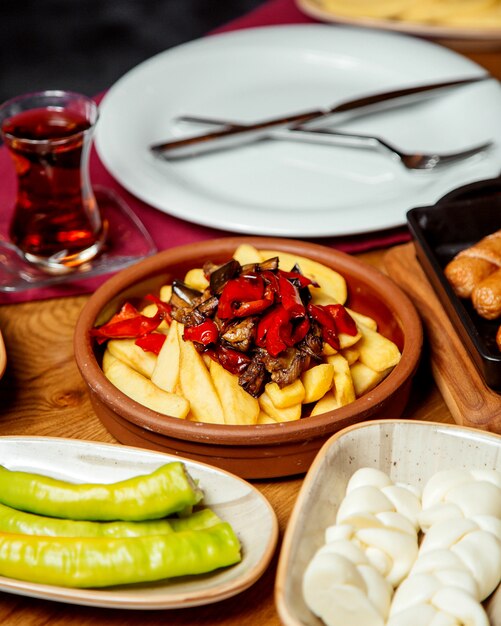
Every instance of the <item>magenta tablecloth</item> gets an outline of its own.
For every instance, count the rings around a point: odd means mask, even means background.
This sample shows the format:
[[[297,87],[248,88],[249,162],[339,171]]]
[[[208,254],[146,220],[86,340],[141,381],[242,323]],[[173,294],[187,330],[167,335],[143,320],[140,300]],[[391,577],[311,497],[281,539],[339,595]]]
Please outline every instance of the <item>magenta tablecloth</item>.
[[[190,223],[163,213],[147,205],[130,194],[109,174],[100,161],[94,150],[90,162],[92,184],[105,186],[117,192],[130,206],[151,234],[159,250],[216,237],[222,237],[235,234]],[[271,0],[248,14],[215,31],[218,33],[245,28],[279,24],[310,23],[314,21],[299,11],[293,0]],[[347,238],[329,238],[315,241],[352,253],[388,246],[409,240],[409,233],[405,227],[393,231]],[[90,293],[108,277],[102,276],[98,278],[83,280],[45,289],[35,289],[14,294],[0,294],[0,303],[10,303],[64,296]],[[0,233],[5,237],[10,218],[12,202],[15,192],[15,179],[10,158],[3,147],[0,151],[0,205],[2,209],[0,216]]]

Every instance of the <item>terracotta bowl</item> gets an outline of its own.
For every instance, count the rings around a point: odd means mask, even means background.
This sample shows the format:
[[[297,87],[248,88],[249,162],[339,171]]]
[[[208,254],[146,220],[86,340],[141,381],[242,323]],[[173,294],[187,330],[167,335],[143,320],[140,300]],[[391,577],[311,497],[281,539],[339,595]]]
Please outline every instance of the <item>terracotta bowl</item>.
[[[245,478],[271,478],[305,473],[322,445],[332,434],[345,427],[365,420],[400,417],[408,399],[412,379],[417,367],[422,347],[422,329],[419,317],[409,299],[390,279],[374,268],[348,255],[319,245],[286,239],[235,237],[197,243],[171,249],[160,253],[118,273],[99,288],[90,298],[82,311],[76,326],[74,345],[77,364],[87,385],[95,412],[112,435],[120,442],[190,458],[217,466]],[[162,415],[131,400],[106,379],[100,365],[102,350],[90,339],[89,330],[94,326],[104,323],[128,300],[142,297],[176,278],[183,277],[188,269],[201,266],[206,259],[221,263],[230,259],[235,249],[242,243],[249,243],[258,248],[279,250],[311,258],[340,272],[348,280],[348,307],[377,319],[379,331],[398,345],[402,353],[401,361],[376,388],[349,405],[314,417],[307,417],[295,422],[249,426],[219,425],[192,422]]]

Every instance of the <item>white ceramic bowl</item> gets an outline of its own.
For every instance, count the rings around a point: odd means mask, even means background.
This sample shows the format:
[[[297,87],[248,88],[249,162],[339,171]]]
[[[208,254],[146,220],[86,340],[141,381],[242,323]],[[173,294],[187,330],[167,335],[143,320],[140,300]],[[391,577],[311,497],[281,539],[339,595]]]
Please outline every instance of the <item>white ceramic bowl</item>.
[[[286,531],[279,561],[275,593],[277,608],[284,626],[317,626],[323,623],[308,608],[303,600],[302,581],[304,570],[317,549],[324,544],[324,530],[334,523],[338,507],[344,497],[348,479],[360,467],[373,467],[386,472],[392,480],[422,486],[435,472],[445,469],[462,469],[485,468],[501,470],[501,436],[469,428],[428,422],[395,420],[377,420],[346,428],[331,437],[321,449],[305,478]],[[488,611],[492,626],[501,626],[501,586],[489,600]]]

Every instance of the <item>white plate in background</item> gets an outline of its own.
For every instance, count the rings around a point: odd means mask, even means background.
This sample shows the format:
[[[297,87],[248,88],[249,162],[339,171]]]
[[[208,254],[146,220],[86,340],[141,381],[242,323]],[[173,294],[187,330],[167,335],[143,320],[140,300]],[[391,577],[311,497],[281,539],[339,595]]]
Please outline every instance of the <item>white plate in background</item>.
[[[96,137],[97,150],[105,166],[128,191],[155,208],[192,222],[241,233],[302,237],[316,237],[365,233],[403,225],[408,208],[433,203],[449,191],[466,183],[497,176],[501,170],[501,87],[496,80],[473,85],[432,101],[352,121],[342,128],[380,135],[407,150],[450,152],[493,139],[497,144],[487,152],[444,169],[427,172],[409,172],[390,157],[366,150],[268,140],[237,149],[170,162],[153,157],[148,146],[159,141],[199,133],[202,129],[175,121],[179,115],[192,114],[246,122],[316,108],[368,93],[486,73],[473,62],[441,46],[396,33],[318,24],[256,28],[203,38],[159,54],[131,70],[110,89],[102,102]]]

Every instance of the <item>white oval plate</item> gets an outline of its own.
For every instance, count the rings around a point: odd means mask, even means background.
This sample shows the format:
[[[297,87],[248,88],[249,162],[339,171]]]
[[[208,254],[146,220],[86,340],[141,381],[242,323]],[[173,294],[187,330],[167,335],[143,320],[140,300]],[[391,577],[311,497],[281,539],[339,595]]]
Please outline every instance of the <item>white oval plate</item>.
[[[244,591],[258,579],[267,567],[275,550],[278,534],[278,526],[275,514],[269,503],[252,485],[228,473],[204,464],[168,455],[125,446],[49,437],[0,437],[0,463],[9,469],[42,473],[56,478],[77,482],[114,482],[152,471],[161,465],[174,460],[182,460],[190,473],[199,483],[205,494],[204,504],[212,509],[223,519],[232,525],[242,544],[242,561],[237,565],[208,574],[152,583],[95,589],[80,589],[38,584],[0,577],[0,590],[17,594],[75,604],[112,608],[147,609],[164,609],[183,608],[217,602]]]
[[[186,113],[246,122],[316,108],[372,92],[486,73],[480,66],[441,46],[399,34],[317,24],[257,28],[203,38],[159,54],[130,71],[109,90],[102,103],[96,138],[97,150],[105,166],[128,191],[155,208],[192,222],[242,233],[302,237],[316,237],[365,233],[403,225],[408,208],[433,203],[446,193],[466,183],[497,176],[501,168],[501,86],[496,80],[474,85],[433,101],[351,121],[342,128],[381,135],[407,150],[449,152],[494,139],[497,145],[483,154],[444,169],[427,172],[408,171],[390,157],[367,150],[267,140],[238,149],[170,162],[153,157],[148,146],[165,139],[199,133],[208,128],[178,123],[175,118]]]

